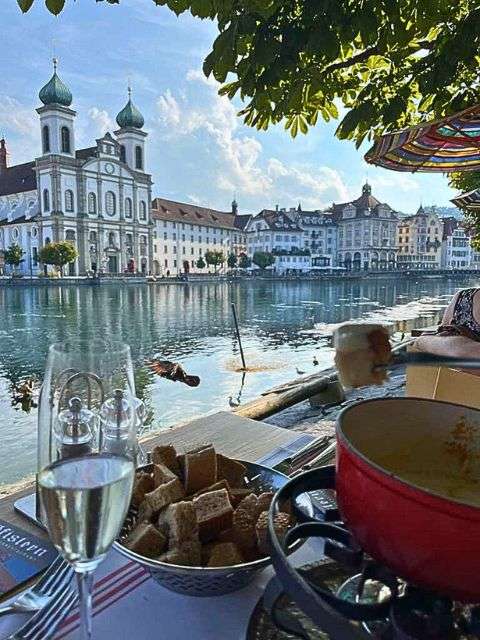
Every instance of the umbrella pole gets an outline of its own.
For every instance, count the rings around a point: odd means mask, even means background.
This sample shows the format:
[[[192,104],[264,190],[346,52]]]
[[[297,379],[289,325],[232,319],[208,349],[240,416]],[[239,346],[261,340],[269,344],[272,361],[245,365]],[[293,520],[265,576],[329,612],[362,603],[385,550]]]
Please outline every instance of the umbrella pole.
[[[241,339],[238,322],[237,314],[236,310],[236,306],[234,302],[231,303],[232,307],[232,310],[234,321],[236,333],[239,345],[240,354],[243,367],[242,367],[244,372],[247,369]]]

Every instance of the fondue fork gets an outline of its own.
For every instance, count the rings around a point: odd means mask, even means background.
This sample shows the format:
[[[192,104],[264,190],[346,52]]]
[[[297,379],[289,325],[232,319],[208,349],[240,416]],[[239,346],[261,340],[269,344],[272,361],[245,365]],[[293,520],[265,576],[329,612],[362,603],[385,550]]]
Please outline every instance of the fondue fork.
[[[376,371],[392,369],[401,366],[430,366],[434,367],[443,366],[456,367],[464,369],[480,369],[480,359],[461,358],[455,357],[438,356],[433,354],[412,352],[401,353],[397,353],[392,354],[392,359],[387,365],[378,365],[373,368]]]

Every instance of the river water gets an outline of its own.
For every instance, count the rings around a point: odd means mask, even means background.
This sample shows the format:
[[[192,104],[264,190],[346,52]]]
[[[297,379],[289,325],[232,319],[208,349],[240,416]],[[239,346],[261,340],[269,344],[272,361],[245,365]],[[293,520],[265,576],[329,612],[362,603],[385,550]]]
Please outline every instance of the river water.
[[[397,336],[413,327],[435,323],[452,294],[459,288],[476,284],[478,279],[470,277],[446,279],[399,279],[392,277],[373,280],[323,282],[313,281],[216,283],[183,285],[126,285],[0,288],[0,452],[0,483],[14,481],[33,471],[35,466],[36,410],[26,411],[12,400],[12,386],[32,374],[41,380],[48,344],[74,337],[122,339],[131,345],[136,372],[137,393],[146,401],[149,416],[147,429],[155,430],[209,412],[229,408],[229,396],[244,402],[276,384],[292,380],[300,372],[311,373],[332,365],[331,332],[336,323],[352,318],[391,321]],[[196,389],[158,378],[144,364],[156,354],[181,363],[188,372],[200,376],[201,384]],[[253,370],[244,376],[236,370],[240,364],[237,341],[233,329],[231,301],[237,305],[247,363]],[[320,363],[313,365],[314,355]]]

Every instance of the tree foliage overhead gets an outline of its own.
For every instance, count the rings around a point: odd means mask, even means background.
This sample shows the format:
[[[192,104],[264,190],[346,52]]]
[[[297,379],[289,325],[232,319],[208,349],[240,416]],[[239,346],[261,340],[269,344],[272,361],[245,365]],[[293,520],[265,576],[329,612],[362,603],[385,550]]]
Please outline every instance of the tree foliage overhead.
[[[293,136],[315,125],[319,117],[326,120],[341,118],[336,134],[341,138],[354,139],[358,146],[365,138],[413,124],[423,119],[435,118],[458,111],[477,102],[479,84],[480,0],[377,0],[153,0],[156,5],[166,6],[177,14],[189,11],[194,16],[216,20],[219,32],[204,63],[204,71],[207,76],[213,75],[222,85],[220,92],[230,98],[240,97],[245,105],[241,111],[247,124],[263,130],[282,121]],[[57,13],[74,0],[44,0],[50,11]],[[36,0],[17,0],[22,10],[27,11]],[[105,0],[111,4],[119,4],[122,0]],[[148,5],[152,0],[138,0]]]

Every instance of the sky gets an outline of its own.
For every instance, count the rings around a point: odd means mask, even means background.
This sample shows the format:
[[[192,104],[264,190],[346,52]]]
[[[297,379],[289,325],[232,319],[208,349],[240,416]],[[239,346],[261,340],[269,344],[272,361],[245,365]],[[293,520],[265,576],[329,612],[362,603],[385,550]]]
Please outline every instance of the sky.
[[[2,54],[0,58],[0,136],[6,136],[10,165],[28,161],[40,155],[40,134],[36,109],[40,104],[37,92],[51,77],[53,53],[59,58],[59,75],[73,93],[73,108],[77,110],[76,128],[77,148],[91,146],[96,138],[116,129],[115,117],[126,102],[129,78],[133,89],[133,101],[146,118],[145,130],[149,133],[145,167],[154,177],[153,195],[228,211],[235,194],[240,213],[255,213],[265,208],[302,206],[304,210],[325,208],[333,202],[346,202],[360,195],[362,185],[367,179],[376,198],[405,213],[414,213],[420,204],[446,206],[455,194],[442,175],[397,173],[367,165],[363,159],[368,144],[357,151],[352,142],[334,138],[335,124],[321,122],[305,136],[300,134],[293,140],[281,124],[263,133],[247,127],[237,115],[242,103],[218,96],[216,82],[203,76],[202,63],[216,35],[215,24],[185,15],[177,17],[166,8],[157,6],[150,0],[122,0],[118,6],[92,0],[68,0],[66,10],[58,17],[51,16],[39,0],[27,15],[21,14],[15,0],[2,0],[0,4],[0,23],[2,27]]]

